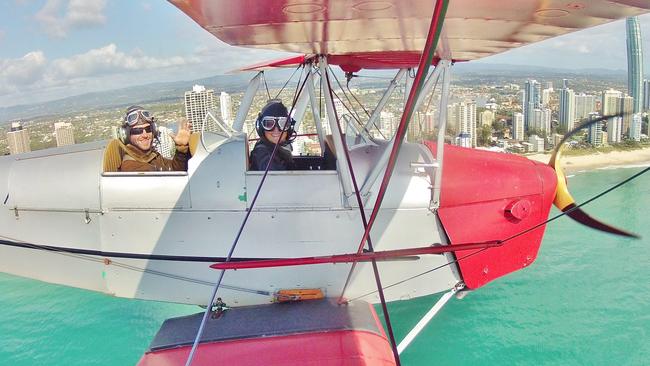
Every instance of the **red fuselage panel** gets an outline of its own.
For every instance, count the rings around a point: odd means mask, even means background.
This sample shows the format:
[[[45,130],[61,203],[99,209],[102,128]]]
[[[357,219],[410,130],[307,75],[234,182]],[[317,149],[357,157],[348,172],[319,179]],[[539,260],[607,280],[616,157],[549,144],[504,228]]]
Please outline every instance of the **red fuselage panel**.
[[[445,145],[443,172],[443,181],[439,217],[452,245],[505,239],[522,232],[542,222],[547,219],[554,198],[557,182],[554,170],[548,166],[515,155],[490,152]],[[530,265],[535,260],[544,233],[545,225],[508,241],[502,246],[488,249],[460,260],[458,265],[467,288],[475,289],[497,278]],[[462,258],[478,250],[456,251],[456,258]],[[435,143],[426,143],[435,155]]]

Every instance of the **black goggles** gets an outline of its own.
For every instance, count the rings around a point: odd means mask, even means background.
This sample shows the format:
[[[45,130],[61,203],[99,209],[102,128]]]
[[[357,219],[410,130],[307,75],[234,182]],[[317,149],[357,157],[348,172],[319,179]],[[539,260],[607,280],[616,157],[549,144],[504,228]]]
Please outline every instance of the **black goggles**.
[[[149,124],[148,126],[140,128],[131,128],[130,133],[132,135],[139,135],[145,133],[150,133],[152,132],[152,128]]]
[[[145,110],[135,110],[126,115],[126,123],[130,126],[132,126],[136,124],[138,120],[139,116],[141,116],[144,120],[148,122],[152,122],[153,118],[153,117],[149,111]]]
[[[269,131],[273,130],[276,126],[281,130],[285,130],[286,127],[288,122],[288,118],[286,117],[282,117],[264,116],[261,121],[261,125],[264,130]]]

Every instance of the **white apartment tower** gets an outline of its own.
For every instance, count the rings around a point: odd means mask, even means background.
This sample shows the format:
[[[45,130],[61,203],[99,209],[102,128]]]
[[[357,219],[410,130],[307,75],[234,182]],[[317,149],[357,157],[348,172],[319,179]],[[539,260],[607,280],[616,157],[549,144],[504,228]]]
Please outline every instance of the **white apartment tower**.
[[[623,117],[613,117],[607,120],[607,139],[608,143],[620,143],[621,141],[623,122]]]
[[[583,119],[588,117],[589,113],[595,112],[595,96],[591,95],[587,95],[583,93],[574,96],[575,102],[575,123],[579,123]]]
[[[513,139],[520,141],[524,140],[524,117],[522,113],[515,112],[513,116]]]
[[[476,123],[477,119],[476,114],[476,103],[469,101],[458,103],[453,105],[454,107],[455,113],[454,113],[456,120],[455,122],[458,129],[459,136],[465,134],[469,135],[469,140],[472,147],[476,147]],[[467,138],[465,135],[465,139]]]
[[[632,118],[632,122],[630,126],[629,135],[628,135],[630,139],[636,141],[640,141],[641,135],[642,122],[642,118],[641,113],[635,113]]]
[[[566,132],[571,131],[574,127],[574,122],[576,117],[575,104],[575,94],[573,90],[568,88],[560,90],[560,99],[559,120],[559,124]]]
[[[587,137],[587,142],[594,146],[603,146],[603,135],[602,131],[603,123],[602,121],[589,125]],[[599,117],[598,113],[591,113],[589,116],[590,119],[600,118]]]
[[[622,133],[626,135],[629,133],[629,128],[632,120],[632,116],[634,112],[634,108],[635,102],[633,97],[625,95],[619,98],[619,113],[624,113],[622,120]]]
[[[620,103],[619,99],[623,96],[622,92],[610,89],[603,92],[602,94],[601,115],[605,116],[612,115],[620,113]]]
[[[201,85],[194,85],[192,91],[186,91],[184,96],[186,117],[192,124],[192,132],[203,131],[216,131],[217,127],[212,122],[212,118],[206,118],[207,111],[214,111],[216,108],[214,98],[214,91],[211,89],[207,89]],[[203,126],[204,120],[210,122]]]
[[[524,116],[524,126],[526,130],[530,128],[533,122],[534,110],[541,108],[541,87],[540,83],[533,79],[534,80],[527,80],[525,84],[523,99],[522,104],[522,108]]]
[[[32,151],[31,150],[30,143],[29,131],[25,130],[20,122],[12,122],[10,130],[7,134],[7,140],[10,154],[18,154]]]
[[[58,147],[69,145],[73,145],[75,143],[74,138],[73,127],[71,123],[63,122],[56,122],[54,125],[55,134],[57,146]]]

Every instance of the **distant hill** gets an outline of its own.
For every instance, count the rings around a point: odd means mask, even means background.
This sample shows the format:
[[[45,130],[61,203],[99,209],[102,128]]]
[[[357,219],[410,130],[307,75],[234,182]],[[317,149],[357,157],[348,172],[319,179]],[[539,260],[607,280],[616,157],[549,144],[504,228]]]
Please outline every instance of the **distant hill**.
[[[38,104],[20,105],[0,108],[0,126],[16,119],[28,119],[45,116],[72,113],[99,108],[124,107],[131,104],[144,104],[156,102],[179,100],[192,85],[199,84],[220,91],[226,91],[232,93],[244,91],[252,75],[251,73],[237,73],[239,74],[221,75],[195,80],[171,82],[162,82],[107,91],[84,94]],[[558,79],[565,77],[577,76],[602,79],[623,79],[627,76],[625,70],[590,69],[576,70],[530,66],[475,63],[457,63],[453,68],[453,74],[456,80],[483,78],[540,78],[544,77]],[[266,74],[268,87],[279,87],[283,85],[292,73],[294,69],[285,69]],[[376,87],[385,86],[389,80],[377,80],[358,78],[356,83],[369,87]],[[387,78],[393,77],[395,71],[376,71],[372,74]],[[369,73],[363,70],[361,74]]]
[[[590,76],[596,78],[614,78],[619,77],[624,78],[627,74],[627,70],[596,69],[592,68],[588,69],[571,69],[521,65],[495,64],[472,62],[461,62],[454,65],[453,74],[478,74],[520,77],[534,77],[540,75],[547,77],[578,76]]]
[[[22,105],[0,108],[0,125],[7,123],[12,120],[21,119],[27,119],[51,115],[57,115],[99,108],[122,107],[133,104],[144,104],[164,101],[181,100],[185,91],[190,90],[194,84],[199,84],[216,90],[234,93],[244,91],[252,75],[250,72],[228,75],[222,75],[189,81],[163,82],[106,91],[89,93],[37,104]],[[287,75],[281,79],[277,77],[267,78],[268,84],[275,85],[286,82]]]

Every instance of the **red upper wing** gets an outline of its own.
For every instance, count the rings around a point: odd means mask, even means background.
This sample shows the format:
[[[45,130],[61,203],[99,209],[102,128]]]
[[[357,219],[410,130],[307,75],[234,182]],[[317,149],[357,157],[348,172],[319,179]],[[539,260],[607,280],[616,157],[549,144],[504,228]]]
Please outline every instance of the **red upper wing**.
[[[309,54],[345,55],[357,58],[357,63],[365,68],[364,57],[370,65],[388,56],[402,64],[410,62],[410,55],[422,51],[435,0],[383,0],[379,1],[341,0],[169,0],[212,34],[230,45],[269,49]],[[650,11],[650,0],[544,0],[452,0],[449,6],[437,55],[441,58],[460,60],[473,60],[570,32]]]

